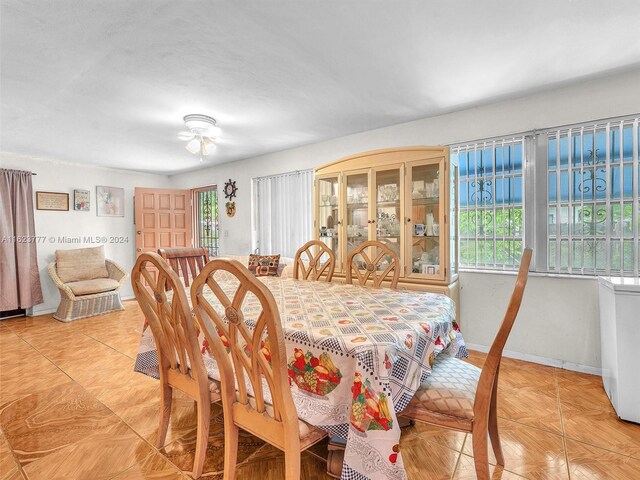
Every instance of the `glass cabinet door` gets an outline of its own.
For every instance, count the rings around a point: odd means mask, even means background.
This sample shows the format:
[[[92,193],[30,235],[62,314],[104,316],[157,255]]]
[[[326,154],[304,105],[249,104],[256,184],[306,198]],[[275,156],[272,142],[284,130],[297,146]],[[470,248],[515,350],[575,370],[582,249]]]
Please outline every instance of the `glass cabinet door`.
[[[342,264],[339,245],[340,228],[339,206],[340,184],[338,175],[317,178],[317,209],[318,215],[317,219],[318,237],[319,241],[323,242],[334,252],[336,259],[336,270],[340,271]]]
[[[407,212],[407,227],[406,232],[411,240],[408,244],[407,272],[410,276],[426,278],[437,280],[443,280],[445,275],[444,242],[446,235],[444,223],[444,208],[445,204],[442,200],[441,194],[446,194],[444,183],[444,161],[433,160],[412,163],[408,165],[409,173],[406,189],[409,208]]]
[[[384,244],[397,254],[402,266],[404,257],[402,245],[404,236],[402,230],[402,190],[403,170],[401,166],[395,166],[388,169],[378,169],[374,170],[375,198],[371,200],[375,202],[375,239]]]
[[[372,223],[369,213],[369,175],[368,170],[349,173],[345,174],[344,181],[345,187],[346,209],[345,223],[346,233],[346,240],[345,261],[348,257],[348,254],[361,243],[369,240]]]
[[[450,172],[449,187],[450,191],[449,208],[449,217],[447,222],[450,236],[450,246],[449,250],[451,281],[458,275],[458,251],[459,247],[458,234],[458,218],[457,214],[458,210],[458,166],[457,159],[452,157],[450,163]]]

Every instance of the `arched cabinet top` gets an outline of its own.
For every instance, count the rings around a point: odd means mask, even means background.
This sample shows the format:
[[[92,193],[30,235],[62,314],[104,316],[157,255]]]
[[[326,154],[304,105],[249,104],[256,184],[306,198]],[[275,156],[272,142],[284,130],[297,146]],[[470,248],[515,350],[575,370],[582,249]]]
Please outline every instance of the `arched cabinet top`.
[[[445,157],[449,157],[449,147],[437,146],[412,146],[410,147],[403,147],[373,150],[344,157],[331,163],[320,166],[315,169],[315,173],[319,175],[357,169],[422,160]]]

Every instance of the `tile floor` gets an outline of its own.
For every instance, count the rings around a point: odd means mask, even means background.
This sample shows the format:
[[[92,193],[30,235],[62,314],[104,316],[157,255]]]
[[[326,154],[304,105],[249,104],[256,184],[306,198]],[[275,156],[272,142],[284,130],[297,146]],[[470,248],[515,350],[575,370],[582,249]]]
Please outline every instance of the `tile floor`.
[[[64,324],[48,316],[0,321],[0,479],[186,479],[191,468],[195,446],[195,414],[192,401],[176,395],[171,424],[164,448],[154,449],[158,415],[158,382],[131,370],[138,345],[139,310],[135,302],[127,302],[125,311]],[[640,479],[640,426],[619,421],[602,389],[600,378],[505,358],[501,371],[498,408],[506,467],[491,466],[493,479]],[[421,425],[404,428],[401,447],[410,480],[475,479],[470,437],[463,434]],[[284,462],[281,452],[246,433],[240,440],[238,479],[282,479]],[[214,406],[204,478],[222,479],[223,438],[219,407]],[[303,453],[303,479],[330,479],[325,473],[326,441]],[[473,351],[469,361],[482,365],[483,355]]]

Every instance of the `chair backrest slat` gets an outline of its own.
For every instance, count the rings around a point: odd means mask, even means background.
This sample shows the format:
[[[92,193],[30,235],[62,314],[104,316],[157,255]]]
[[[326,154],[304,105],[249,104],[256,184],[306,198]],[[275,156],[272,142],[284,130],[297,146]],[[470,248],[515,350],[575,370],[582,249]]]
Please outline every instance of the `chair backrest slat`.
[[[307,280],[321,280],[323,276],[327,282],[331,282],[335,268],[335,254],[326,244],[320,241],[312,240],[303,245],[296,253],[294,259],[293,278]]]
[[[161,376],[167,375],[167,370],[173,370],[177,374],[185,376],[198,383],[199,388],[207,388],[208,383],[206,371],[199,347],[194,320],[189,307],[186,294],[177,275],[161,257],[154,253],[144,253],[139,256],[131,274],[131,278],[134,294],[151,329],[158,353],[158,362]],[[166,285],[172,290],[171,301],[167,300]]]
[[[159,249],[158,252],[161,256],[182,279],[185,285],[189,286],[191,281],[196,277],[199,272],[209,261],[208,251],[203,247],[199,248],[183,247],[177,248],[169,248]]]
[[[248,408],[264,414],[268,402],[273,408],[271,420],[285,425],[285,429],[297,428],[297,415],[289,387],[283,334],[278,309],[272,294],[266,286],[238,261],[218,258],[209,262],[194,280],[191,293],[195,314],[209,344],[213,346],[213,352],[221,374],[222,388],[227,398],[233,398]],[[219,282],[216,276],[217,271],[224,280]],[[296,425],[289,425],[294,417]],[[251,386],[252,393],[248,391],[247,385]],[[264,384],[270,392],[265,391]]]
[[[505,315],[488,353],[483,366],[476,393],[474,408],[484,408],[490,400],[498,374],[503,351],[505,345],[511,331],[521,305],[527,280],[532,257],[532,248],[526,248],[523,253],[515,285]]]
[[[391,288],[396,288],[399,278],[400,270],[399,259],[397,254],[387,246],[380,242],[376,241],[367,241],[362,243],[349,253],[346,266],[346,283],[353,283],[353,279],[354,273],[360,285],[366,285],[370,280],[374,287],[381,287],[384,281],[390,281]],[[388,263],[385,269],[380,272],[378,268],[381,262],[386,259]],[[359,268],[361,267],[355,259],[359,256],[363,259],[364,271]]]

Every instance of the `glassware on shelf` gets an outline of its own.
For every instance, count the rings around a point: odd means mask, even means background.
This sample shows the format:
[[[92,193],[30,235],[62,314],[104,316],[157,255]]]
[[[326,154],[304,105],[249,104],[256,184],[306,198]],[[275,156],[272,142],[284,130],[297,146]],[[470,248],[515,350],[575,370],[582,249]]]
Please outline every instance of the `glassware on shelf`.
[[[439,259],[439,249],[437,246],[416,256],[414,252],[412,269],[413,273],[418,273],[426,275],[438,275],[440,270]]]

